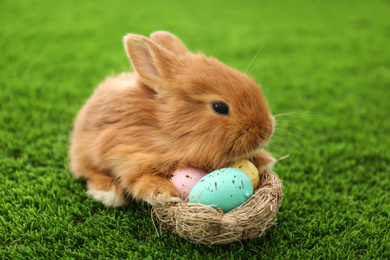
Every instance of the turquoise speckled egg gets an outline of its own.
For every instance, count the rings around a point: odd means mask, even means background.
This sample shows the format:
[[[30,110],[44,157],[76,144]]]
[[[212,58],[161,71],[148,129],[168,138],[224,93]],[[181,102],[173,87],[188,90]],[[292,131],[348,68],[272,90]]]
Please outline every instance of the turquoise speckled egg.
[[[192,189],[188,199],[190,203],[199,203],[212,206],[216,209],[221,208],[225,213],[239,206],[246,201],[249,197],[253,195],[253,186],[251,181],[247,174],[240,170],[235,168],[222,168],[208,174],[199,180]]]

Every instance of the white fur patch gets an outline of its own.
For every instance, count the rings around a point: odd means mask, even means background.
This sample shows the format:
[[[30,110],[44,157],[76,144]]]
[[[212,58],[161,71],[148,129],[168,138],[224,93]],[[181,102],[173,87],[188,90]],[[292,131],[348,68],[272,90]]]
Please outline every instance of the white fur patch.
[[[120,207],[125,205],[129,202],[126,199],[116,193],[112,191],[93,190],[89,190],[85,193],[90,196],[96,200],[101,202],[105,205],[109,207]]]
[[[114,84],[112,85],[118,88],[132,88],[137,87],[137,84],[136,77],[135,73],[122,73],[117,77],[112,79]]]

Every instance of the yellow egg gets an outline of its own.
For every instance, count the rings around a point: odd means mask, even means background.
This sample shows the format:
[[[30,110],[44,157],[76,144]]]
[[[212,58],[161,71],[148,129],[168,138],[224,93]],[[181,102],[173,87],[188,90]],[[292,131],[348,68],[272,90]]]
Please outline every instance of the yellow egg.
[[[244,160],[246,159],[242,160],[241,160],[234,163],[229,166],[230,167],[236,168],[246,173],[250,179],[253,185],[253,191],[255,191],[258,187],[260,179],[259,178],[259,174],[258,170],[254,164],[248,160]]]

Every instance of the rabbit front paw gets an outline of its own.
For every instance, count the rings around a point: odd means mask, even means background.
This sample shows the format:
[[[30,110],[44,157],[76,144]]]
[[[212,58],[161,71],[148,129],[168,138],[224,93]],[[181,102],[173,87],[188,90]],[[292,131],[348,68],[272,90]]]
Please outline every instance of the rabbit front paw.
[[[159,205],[162,205],[170,203],[176,203],[183,202],[183,200],[179,197],[165,197],[161,194],[159,194],[155,197],[145,197],[144,201],[153,206]]]
[[[260,173],[264,171],[268,171],[273,169],[274,166],[277,161],[271,154],[266,152],[262,150],[263,151],[259,151],[253,158],[252,161],[256,166],[258,169]]]
[[[176,188],[169,179],[164,177],[151,175],[146,175],[136,181],[133,185],[129,192],[132,196],[132,197],[138,201],[145,201],[152,205],[165,204],[171,202],[178,202],[183,201],[179,197],[178,192]]]

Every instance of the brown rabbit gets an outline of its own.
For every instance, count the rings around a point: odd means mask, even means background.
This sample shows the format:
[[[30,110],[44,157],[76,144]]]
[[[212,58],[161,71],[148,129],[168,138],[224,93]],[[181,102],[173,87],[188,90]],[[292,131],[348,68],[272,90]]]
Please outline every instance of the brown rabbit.
[[[124,37],[125,48],[135,71],[108,78],[98,87],[79,113],[75,121],[70,150],[71,168],[75,176],[87,179],[87,194],[108,206],[116,207],[125,205],[130,198],[155,204],[170,201],[179,201],[177,190],[170,181],[171,174],[175,169],[187,167],[201,168],[209,172],[245,158],[253,162],[261,170],[272,168],[275,160],[271,155],[261,150],[273,134],[274,120],[260,89],[253,79],[244,74],[225,65],[216,59],[189,52],[178,38],[168,32],[160,31],[152,34],[150,39],[143,36],[131,34]]]

